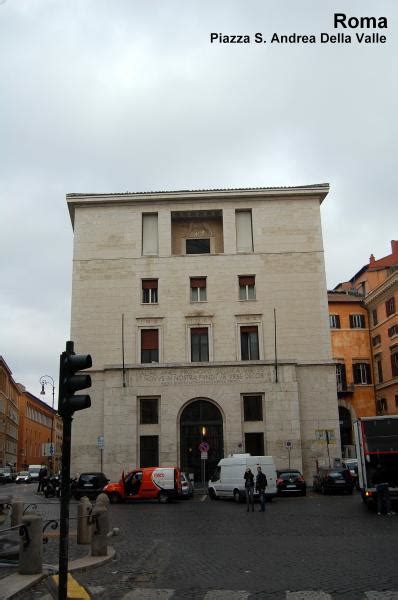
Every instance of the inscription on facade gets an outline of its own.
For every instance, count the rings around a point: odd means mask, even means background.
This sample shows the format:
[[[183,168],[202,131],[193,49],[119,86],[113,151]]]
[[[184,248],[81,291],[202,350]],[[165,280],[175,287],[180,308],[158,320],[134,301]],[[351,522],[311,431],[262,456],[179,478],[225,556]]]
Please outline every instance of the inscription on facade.
[[[129,372],[129,385],[143,385],[148,384],[171,385],[186,385],[215,384],[246,383],[252,380],[270,383],[272,380],[272,367],[258,367],[256,368],[247,369],[219,370],[213,369],[205,371],[199,370],[195,372],[191,368],[189,372],[169,372],[154,370],[135,372]]]

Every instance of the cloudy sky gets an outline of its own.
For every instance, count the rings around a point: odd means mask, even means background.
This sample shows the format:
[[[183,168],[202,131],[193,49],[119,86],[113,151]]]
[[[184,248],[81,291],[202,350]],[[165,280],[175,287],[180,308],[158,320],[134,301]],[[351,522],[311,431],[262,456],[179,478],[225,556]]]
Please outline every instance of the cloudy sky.
[[[37,396],[40,376],[48,373],[57,380],[59,355],[69,337],[73,234],[65,202],[66,192],[109,192],[290,185],[329,182],[332,190],[321,208],[328,287],[350,277],[367,262],[371,251],[377,258],[390,253],[390,239],[398,239],[398,204],[394,197],[397,184],[397,106],[398,4],[396,0],[299,0],[0,0],[0,223],[1,227],[0,350],[16,379]],[[209,44],[210,32],[252,35],[260,31],[268,41],[272,33],[333,34],[333,12],[345,12],[350,16],[386,16],[388,24],[386,44],[371,45],[347,44],[282,45],[272,44]],[[344,30],[354,37],[356,30]]]

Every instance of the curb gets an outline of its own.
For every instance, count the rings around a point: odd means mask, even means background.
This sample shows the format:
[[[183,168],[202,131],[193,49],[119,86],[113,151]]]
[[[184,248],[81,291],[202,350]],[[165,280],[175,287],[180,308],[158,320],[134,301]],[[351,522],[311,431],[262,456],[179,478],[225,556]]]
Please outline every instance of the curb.
[[[0,598],[3,600],[8,600],[17,594],[31,587],[43,579],[58,572],[58,565],[55,565],[39,574],[31,575],[23,575],[15,573],[0,580]],[[96,567],[105,564],[114,558],[116,553],[114,547],[108,547],[108,552],[106,556],[95,557],[90,554],[82,558],[68,562],[68,572],[83,572],[90,568]],[[71,596],[71,598],[87,598],[87,596]],[[58,589],[56,582],[51,585]]]

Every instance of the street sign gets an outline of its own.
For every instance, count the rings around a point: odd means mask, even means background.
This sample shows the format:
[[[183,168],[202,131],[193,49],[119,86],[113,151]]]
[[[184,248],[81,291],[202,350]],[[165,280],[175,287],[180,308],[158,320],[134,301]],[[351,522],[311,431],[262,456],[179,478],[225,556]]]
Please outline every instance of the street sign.
[[[50,444],[50,455],[53,456],[54,456],[55,452],[55,449],[53,444]]]
[[[55,450],[54,446],[50,443],[43,443],[42,446],[42,455],[43,457],[47,457],[54,456],[55,452]]]
[[[208,443],[206,442],[201,442],[199,445],[199,449],[203,454],[203,452],[207,453],[209,451],[210,447]]]
[[[291,440],[286,440],[284,443],[285,448],[289,450],[291,450],[293,446],[293,444]]]
[[[97,447],[100,449],[104,449],[104,435],[102,434],[97,437]]]
[[[201,459],[203,460],[207,460],[208,458],[208,452],[202,451],[201,454]]]

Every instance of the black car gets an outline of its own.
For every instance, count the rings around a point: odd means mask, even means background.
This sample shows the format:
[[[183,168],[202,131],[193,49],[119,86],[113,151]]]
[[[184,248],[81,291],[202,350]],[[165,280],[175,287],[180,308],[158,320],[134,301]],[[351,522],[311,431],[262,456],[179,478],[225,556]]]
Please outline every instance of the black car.
[[[77,500],[84,496],[94,499],[101,493],[104,487],[109,481],[105,474],[100,472],[88,472],[80,474],[79,478],[72,483],[71,490],[73,496]]]
[[[304,496],[306,495],[306,483],[302,474],[299,470],[295,469],[288,469],[278,470],[277,473],[277,491],[278,495],[298,494]]]
[[[313,484],[313,489],[324,494],[336,492],[352,494],[355,485],[349,469],[342,467],[320,467],[316,474],[314,475]]]
[[[0,484],[11,483],[14,481],[15,477],[15,473],[8,467],[2,467],[4,468],[0,468]]]

